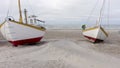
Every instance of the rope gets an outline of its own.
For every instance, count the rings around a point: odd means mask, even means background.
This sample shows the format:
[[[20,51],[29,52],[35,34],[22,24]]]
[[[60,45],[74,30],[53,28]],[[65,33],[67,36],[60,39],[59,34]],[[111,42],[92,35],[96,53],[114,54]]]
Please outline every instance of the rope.
[[[108,0],[108,10],[107,8],[108,12],[107,22],[108,24],[108,29],[110,26],[110,20],[109,22],[110,18],[110,0]]]
[[[110,28],[110,0],[108,0],[108,7],[107,12],[108,14],[107,19],[108,29]],[[108,35],[110,32],[108,31]]]
[[[9,7],[8,8],[6,17],[10,16],[9,15],[9,9],[11,6],[10,2],[12,1],[9,0],[9,6],[8,4]]]
[[[31,5],[32,5],[29,0],[27,2],[30,6],[31,11],[32,10],[31,12],[34,16],[35,14],[35,13]]]
[[[87,19],[87,22],[91,21],[90,20],[90,18],[95,10],[98,4],[98,1],[100,0],[97,0],[95,3],[94,7],[93,7],[91,12],[90,13],[90,14]]]
[[[103,3],[101,8],[100,11],[99,19],[98,20],[97,25],[100,25],[101,20],[103,11],[105,4],[106,0],[103,0]]]

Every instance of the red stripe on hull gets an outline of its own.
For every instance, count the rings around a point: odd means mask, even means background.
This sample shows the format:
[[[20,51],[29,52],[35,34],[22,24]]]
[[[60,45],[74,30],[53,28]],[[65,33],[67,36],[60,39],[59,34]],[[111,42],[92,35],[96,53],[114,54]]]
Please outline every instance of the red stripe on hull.
[[[102,42],[104,41],[96,38],[95,38],[87,36],[83,36],[87,38],[94,43],[97,43]]]
[[[30,44],[39,42],[43,37],[36,37],[38,38],[33,38],[21,40],[13,41],[8,41],[11,43],[15,46],[27,44]]]

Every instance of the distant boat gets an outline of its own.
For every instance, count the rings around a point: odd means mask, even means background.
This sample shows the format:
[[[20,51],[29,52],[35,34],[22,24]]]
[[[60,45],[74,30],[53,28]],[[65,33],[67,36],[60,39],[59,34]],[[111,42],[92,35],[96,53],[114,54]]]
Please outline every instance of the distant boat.
[[[108,36],[107,32],[100,26],[97,26],[83,30],[83,33],[84,37],[85,37],[91,41],[95,43],[104,41]]]
[[[102,10],[103,10],[103,7],[105,3],[105,0],[103,1],[103,4],[101,10],[100,10],[100,16],[98,22],[97,22],[97,25],[90,28],[87,28],[85,27],[85,25],[82,26],[83,29],[82,34],[83,33],[84,37],[86,37],[87,39],[90,40],[91,42],[93,42],[93,43],[98,43],[98,42],[101,42],[104,41],[108,37],[108,33],[104,30],[104,28],[100,25],[101,15],[102,15]],[[86,29],[85,28],[86,28]]]
[[[0,26],[1,34],[2,32],[3,37],[15,46],[26,44],[31,44],[39,42],[43,37],[45,33],[45,29],[46,31],[45,27],[41,26],[36,26],[33,24],[28,24],[26,10],[25,11],[25,17],[26,21],[24,24],[22,18],[22,14],[21,9],[20,0],[18,0],[19,13],[20,17],[19,16],[19,21],[14,20],[13,17],[9,16],[7,18]],[[30,21],[28,22],[33,23],[37,20],[33,18],[34,19],[30,19]]]

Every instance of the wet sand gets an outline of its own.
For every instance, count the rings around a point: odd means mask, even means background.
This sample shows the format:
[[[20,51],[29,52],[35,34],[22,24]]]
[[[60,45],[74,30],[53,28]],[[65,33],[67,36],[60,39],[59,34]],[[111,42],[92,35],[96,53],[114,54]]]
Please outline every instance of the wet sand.
[[[45,35],[43,39],[38,43],[35,45],[21,45],[17,47],[12,46],[12,45],[3,38],[1,34],[0,35],[0,68],[120,68],[120,31],[118,30],[107,30],[109,34],[109,36],[104,42],[100,43],[94,44],[85,39],[82,35],[81,30],[47,30]]]

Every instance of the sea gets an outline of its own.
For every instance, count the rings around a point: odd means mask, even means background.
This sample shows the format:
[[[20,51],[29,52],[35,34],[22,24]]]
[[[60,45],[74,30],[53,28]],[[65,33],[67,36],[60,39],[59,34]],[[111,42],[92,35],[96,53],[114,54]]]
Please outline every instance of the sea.
[[[83,29],[81,28],[82,24],[45,24],[44,26],[48,29]],[[100,25],[105,29],[120,29],[120,25],[113,24],[111,25]],[[96,25],[94,25],[86,25],[86,27],[92,27]]]

